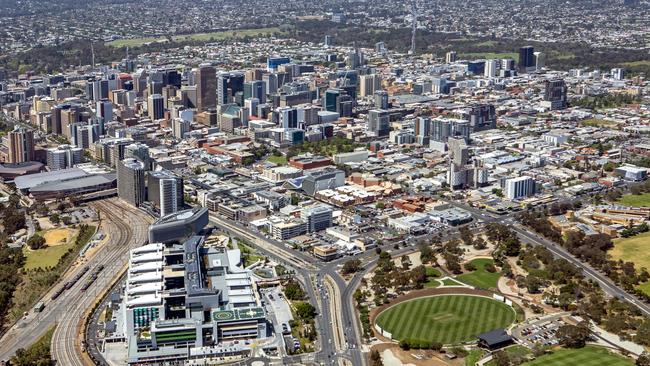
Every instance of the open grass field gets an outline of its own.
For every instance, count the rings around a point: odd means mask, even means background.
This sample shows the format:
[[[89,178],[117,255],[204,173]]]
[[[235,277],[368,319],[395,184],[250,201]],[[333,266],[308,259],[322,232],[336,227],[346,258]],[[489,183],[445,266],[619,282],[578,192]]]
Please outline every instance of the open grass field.
[[[473,272],[464,274],[457,276],[457,279],[463,282],[478,288],[490,289],[488,288],[497,288],[497,282],[501,275],[499,272],[491,273],[485,270],[485,266],[490,263],[494,263],[493,259],[485,258],[480,258],[470,261],[478,268]]]
[[[460,55],[459,58],[464,59],[506,59],[508,58],[515,59],[519,58],[517,53],[498,53],[488,52],[482,53],[478,52],[476,53],[465,53]]]
[[[201,33],[182,35],[173,36],[172,40],[179,42],[188,41],[202,41],[221,40],[231,38],[242,38],[248,36],[254,36],[269,35],[280,31],[280,29],[276,27],[272,28],[246,29],[236,29],[232,30],[207,33]],[[148,43],[157,42],[167,42],[167,37],[144,37],[142,38],[123,39],[112,41],[107,43],[108,46],[119,47],[123,47],[127,46],[132,47],[136,47],[144,45]]]
[[[525,366],[599,366],[603,365],[612,366],[632,366],[634,363],[630,360],[618,355],[612,353],[605,349],[591,346],[588,346],[581,349],[562,349],[555,351],[551,354],[542,356],[530,362],[524,363]]]
[[[473,340],[476,335],[498,328],[503,328],[515,321],[515,312],[512,308],[505,304],[489,298],[466,295],[446,295],[415,299],[398,304],[387,309],[377,317],[376,323],[385,330],[391,333],[394,339],[401,340],[405,339],[432,342],[439,342],[445,344],[454,344]]]
[[[22,250],[25,256],[25,262],[24,269],[29,270],[39,268],[44,268],[56,266],[60,258],[70,249],[74,246],[74,242],[46,247],[35,251],[31,250],[26,247]]]
[[[650,281],[637,285],[636,288],[641,290],[642,291],[646,294],[650,295]]]
[[[610,127],[615,126],[618,124],[615,122],[611,121],[602,119],[598,119],[592,118],[593,119],[588,119],[581,121],[580,120],[580,125],[584,126],[595,127]]]
[[[275,164],[280,165],[286,165],[287,163],[287,158],[284,156],[276,156],[272,155],[266,160],[268,161]]]
[[[650,232],[646,232],[629,238],[619,238],[614,240],[614,248],[609,251],[609,253],[613,259],[617,260],[621,259],[625,261],[631,261],[639,268],[644,267],[650,270]]]
[[[626,206],[639,207],[650,207],[650,193],[643,193],[645,194],[637,195],[630,194],[622,197],[618,200],[618,204],[619,203]]]

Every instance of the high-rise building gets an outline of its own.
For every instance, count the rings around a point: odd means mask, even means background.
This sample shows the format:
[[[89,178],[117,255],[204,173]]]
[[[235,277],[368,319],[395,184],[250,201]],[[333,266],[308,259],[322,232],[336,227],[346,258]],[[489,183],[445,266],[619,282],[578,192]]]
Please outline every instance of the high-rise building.
[[[454,51],[450,51],[446,53],[446,62],[447,64],[454,63],[457,59],[457,53]]]
[[[281,127],[285,129],[289,129],[298,128],[298,122],[297,109],[290,107],[284,107],[279,109],[279,118]]]
[[[545,85],[544,100],[543,105],[551,109],[552,110],[563,109],[567,107],[567,87],[565,81],[562,79],[555,79],[551,80],[546,80]]]
[[[428,146],[431,133],[431,119],[428,117],[418,117],[415,123],[415,131],[416,143],[426,146]]]
[[[146,167],[142,162],[133,158],[127,158],[117,163],[117,175],[118,197],[136,207],[143,203],[145,199],[145,173]]]
[[[196,73],[196,108],[200,111],[204,111],[216,108],[217,98],[216,94],[217,92],[217,88],[216,69],[209,65],[201,65]]]
[[[491,60],[487,60],[485,65],[484,76],[490,78],[495,77],[497,74],[498,67],[499,63],[499,61],[495,59],[489,59]]]
[[[148,97],[148,102],[147,109],[148,115],[151,120],[158,120],[164,118],[164,99],[162,95],[158,94],[153,94]]]
[[[50,171],[60,170],[74,167],[74,165],[81,163],[83,158],[83,149],[68,145],[61,145],[55,148],[47,149],[47,165]]]
[[[8,133],[8,163],[13,164],[23,163],[34,160],[34,136],[32,130],[24,128],[15,128],[14,130]]]
[[[388,111],[384,110],[370,110],[368,113],[368,131],[373,132],[377,137],[388,136],[390,132],[390,117]]]
[[[527,197],[533,195],[535,192],[535,182],[532,177],[524,176],[505,180],[505,195],[507,198],[512,200]]]
[[[495,129],[497,126],[497,122],[496,111],[494,105],[488,104],[477,104],[470,107],[468,115],[466,115],[466,119],[469,121],[472,132],[477,132],[491,129]]]
[[[266,93],[267,89],[266,84],[263,80],[254,80],[244,84],[244,99],[256,98],[260,104],[266,103]]]
[[[360,49],[355,47],[355,48],[348,53],[347,64],[347,66],[351,69],[355,69],[365,64],[365,59],[363,54]]]
[[[145,165],[145,170],[149,170],[151,162],[151,159],[149,153],[149,147],[142,143],[136,142],[134,143],[128,144],[124,146],[123,158],[127,159],[128,158],[132,158],[137,160],[141,162]]]
[[[302,210],[301,214],[301,218],[305,219],[307,223],[307,228],[308,232],[315,232],[324,230],[332,226],[333,218],[333,211],[331,207],[324,205],[321,205],[313,207],[307,208]]]
[[[466,142],[465,138],[455,138],[449,137],[448,141],[450,156],[453,164],[459,167],[462,167],[468,163],[469,157],[469,149]]]
[[[360,78],[360,86],[359,95],[362,97],[369,96],[373,95],[376,91],[381,89],[381,79],[379,75],[373,74],[363,75]]]
[[[183,139],[183,138],[185,134],[190,132],[191,122],[178,118],[177,118],[173,120],[172,125],[172,130],[173,136],[177,139]]]
[[[271,57],[267,58],[267,70],[272,72],[277,70],[278,66],[286,64],[289,64],[291,61],[289,57]]]
[[[374,94],[374,105],[376,109],[380,109],[387,110],[389,107],[389,96],[387,91],[383,90],[376,90]]]
[[[329,47],[333,45],[333,39],[331,35],[325,35],[324,40],[324,45],[327,47]]]
[[[535,62],[535,67],[536,71],[540,71],[545,65],[546,58],[544,53],[542,52],[534,52]]]
[[[244,85],[245,75],[240,72],[225,72],[221,73],[217,76],[217,104],[221,105],[226,104],[233,103],[235,100],[235,95],[239,92],[244,93]]]
[[[526,46],[519,49],[519,59],[518,66],[520,71],[524,72],[531,71],[535,71],[535,67],[534,46]]]
[[[337,106],[337,98],[342,94],[342,90],[338,89],[329,89],[325,91],[324,96],[324,101],[323,105],[324,105],[326,111],[335,112],[336,112]]]
[[[161,217],[178,211],[182,209],[184,204],[183,179],[175,176],[169,171],[164,170],[160,171],[149,172],[147,179],[147,193],[148,201],[152,203],[160,212]]]
[[[612,68],[610,72],[611,77],[615,80],[623,80],[625,76],[625,74],[624,69],[620,68]]]

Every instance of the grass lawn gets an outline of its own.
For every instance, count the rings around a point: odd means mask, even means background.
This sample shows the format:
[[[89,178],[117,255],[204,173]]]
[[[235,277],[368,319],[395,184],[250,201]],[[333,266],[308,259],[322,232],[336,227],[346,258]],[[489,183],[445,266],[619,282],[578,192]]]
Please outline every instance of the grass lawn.
[[[266,160],[268,161],[275,164],[279,165],[283,165],[287,164],[287,158],[284,156],[276,156],[272,155]]]
[[[463,282],[476,287],[481,288],[487,289],[492,288],[497,288],[497,282],[501,275],[499,272],[491,273],[485,270],[485,266],[490,263],[494,263],[492,259],[486,258],[479,258],[471,261],[471,263],[475,265],[477,269],[473,272],[464,274],[457,276],[457,279]]]
[[[591,346],[588,346],[581,349],[562,349],[555,351],[551,354],[542,356],[530,362],[524,363],[525,366],[599,366],[603,365],[612,366],[631,366],[634,364],[631,360],[612,353],[605,349]]]
[[[650,269],[650,232],[646,232],[629,238],[619,238],[614,240],[614,248],[609,251],[613,259],[617,260],[621,259],[625,261],[631,261],[639,268],[644,267]]]
[[[463,295],[449,295],[415,299],[398,304],[379,314],[376,321],[379,326],[391,333],[394,339],[400,340],[405,339],[452,344],[473,340],[478,334],[498,328],[505,328],[515,320],[515,313],[513,309],[501,302],[488,298]]]
[[[70,249],[74,247],[74,243],[72,242],[67,244],[59,245],[48,247],[34,251],[31,250],[25,246],[23,252],[26,258],[24,268],[27,270],[39,268],[55,267],[62,256]]]
[[[523,346],[519,345],[512,345],[514,346],[507,347],[505,350],[510,356],[517,359],[521,359],[526,360],[528,355],[532,353],[531,350]],[[486,366],[497,366],[496,362],[493,360],[486,363]]]
[[[240,249],[243,262],[244,262],[244,267],[247,267],[252,264],[258,261],[258,260],[262,260],[265,258],[262,256],[258,255],[256,251],[252,248],[244,244],[240,243],[238,243],[238,248]]]
[[[465,358],[465,366],[475,366],[478,361],[482,358],[484,351],[482,350],[471,350],[467,356]]]
[[[441,272],[437,269],[432,267],[426,267],[427,282],[424,285],[424,287],[429,288],[435,288],[440,286],[440,282],[435,278],[439,278],[441,276]]]
[[[650,281],[643,283],[635,287],[638,289],[639,289],[645,293],[649,295],[650,295]]]
[[[643,60],[641,61],[637,61],[627,62],[621,63],[625,66],[631,67],[638,66],[650,66],[650,60]]]
[[[630,194],[622,197],[618,200],[618,204],[619,203],[626,206],[639,207],[650,207],[650,193],[643,193],[645,194],[637,195]]]
[[[612,121],[601,119],[585,119],[587,120],[580,121],[580,125],[584,126],[597,127],[607,127],[616,126],[617,124],[618,123]]]
[[[269,35],[276,32],[280,32],[280,28],[274,27],[272,28],[246,29],[231,30],[207,33],[200,33],[184,35],[177,35],[172,37],[173,40],[178,42],[189,41],[202,41],[221,40],[231,38],[242,38],[248,36],[252,36]],[[141,46],[147,43],[156,42],[167,42],[167,37],[144,37],[142,38],[123,39],[112,41],[107,43],[108,46],[119,47],[123,47],[127,46],[132,47],[136,47]]]
[[[443,286],[462,286],[463,284],[455,280],[450,278],[447,278],[442,280],[441,279]]]
[[[464,59],[506,59],[508,58],[515,59],[519,58],[517,53],[502,53],[486,52],[484,53],[478,52],[476,53],[467,53],[461,54],[459,58]]]

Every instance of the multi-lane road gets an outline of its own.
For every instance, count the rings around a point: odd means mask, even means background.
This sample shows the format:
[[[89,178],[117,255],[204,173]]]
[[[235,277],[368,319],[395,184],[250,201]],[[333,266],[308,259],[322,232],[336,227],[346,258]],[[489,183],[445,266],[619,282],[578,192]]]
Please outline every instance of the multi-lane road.
[[[20,348],[26,348],[53,326],[56,326],[52,341],[52,356],[61,365],[84,365],[79,333],[84,315],[104,289],[108,288],[114,277],[124,265],[128,257],[129,249],[142,244],[146,238],[146,230],[151,220],[147,215],[115,200],[107,200],[90,204],[100,212],[103,220],[102,230],[108,234],[108,241],[97,248],[79,263],[68,270],[61,280],[44,297],[45,308],[39,313],[31,312],[12,327],[0,340],[0,360],[7,360]],[[77,275],[86,265],[91,269],[74,285],[55,300],[51,300],[51,295],[67,281]],[[95,282],[85,291],[81,289],[92,271],[100,265],[104,266]]]

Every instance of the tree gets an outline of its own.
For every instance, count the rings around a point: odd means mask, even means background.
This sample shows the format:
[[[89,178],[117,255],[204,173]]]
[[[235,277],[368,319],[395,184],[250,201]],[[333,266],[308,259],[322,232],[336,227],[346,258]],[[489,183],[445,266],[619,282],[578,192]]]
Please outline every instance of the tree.
[[[559,327],[556,333],[557,338],[562,345],[569,348],[580,348],[584,347],[590,336],[590,332],[588,324],[584,321],[575,326],[569,324]]]
[[[411,263],[410,259],[408,255],[404,255],[401,257],[401,261],[402,269],[406,271],[407,271],[410,269]]]
[[[467,272],[468,271],[472,272],[476,270],[477,269],[475,264],[471,262],[468,262],[464,264],[464,267]]]
[[[648,352],[643,352],[637,359],[635,365],[638,366],[650,366],[650,354],[646,353]]]
[[[304,298],[305,294],[300,285],[297,281],[293,280],[287,281],[288,282],[284,284],[284,292],[286,297],[290,300],[300,300]]]
[[[474,249],[479,250],[485,249],[487,246],[487,244],[483,238],[479,236],[473,240],[473,245]]]
[[[35,250],[41,249],[45,244],[46,242],[45,238],[37,234],[34,235],[28,239],[27,244],[28,245],[30,249]]]
[[[316,310],[314,306],[307,302],[297,302],[295,305],[296,315],[297,313],[298,317],[305,321],[313,320],[316,315]]]
[[[432,249],[429,245],[423,243],[419,246],[421,263],[422,262],[423,264],[427,264],[433,261],[435,255]]]
[[[378,201],[375,206],[378,209],[383,210],[385,207],[385,203],[382,201]]]
[[[383,366],[383,364],[380,353],[376,350],[372,350],[370,355],[371,365],[374,366]]]
[[[473,235],[470,230],[468,226],[463,226],[459,228],[459,230],[461,239],[465,245],[471,246],[473,243]]]
[[[55,213],[50,216],[50,221],[54,224],[58,224],[60,221],[60,217],[59,215]]]
[[[343,274],[351,274],[359,271],[361,267],[361,261],[357,259],[353,260],[350,260],[345,262],[341,270]]]
[[[521,248],[521,243],[518,237],[516,236],[511,236],[504,240],[504,241],[502,245],[504,254],[507,256],[514,257],[518,256],[520,252]]]
[[[505,351],[501,350],[494,353],[493,356],[494,361],[497,366],[511,366],[511,362],[509,354]]]

